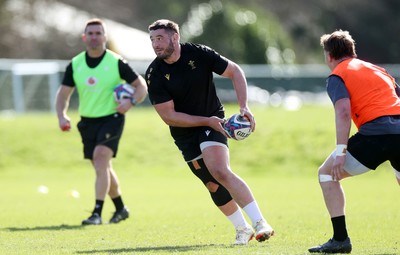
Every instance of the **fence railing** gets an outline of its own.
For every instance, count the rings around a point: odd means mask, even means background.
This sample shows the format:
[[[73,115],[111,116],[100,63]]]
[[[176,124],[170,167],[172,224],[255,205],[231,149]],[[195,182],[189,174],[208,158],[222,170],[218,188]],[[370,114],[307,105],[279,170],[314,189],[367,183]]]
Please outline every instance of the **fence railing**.
[[[10,111],[21,113],[28,111],[54,111],[55,100],[55,96],[57,89],[61,82],[66,67],[69,61],[63,60],[7,59],[0,59],[0,111]],[[249,101],[264,104],[272,104],[276,98],[286,96],[291,96],[295,95],[300,96],[300,100],[307,100],[319,102],[325,100],[325,79],[329,74],[329,70],[325,64],[310,64],[308,65],[241,65],[245,73],[249,86]],[[230,80],[216,76],[215,83],[221,100],[225,102],[235,101],[236,97]],[[398,79],[400,78],[400,64],[391,65],[381,65],[393,76]],[[143,61],[141,62],[130,62],[131,66],[138,72],[143,75],[147,67],[150,62]],[[71,99],[70,108],[77,109],[78,105],[78,100],[75,92]],[[145,100],[145,105],[150,103]]]

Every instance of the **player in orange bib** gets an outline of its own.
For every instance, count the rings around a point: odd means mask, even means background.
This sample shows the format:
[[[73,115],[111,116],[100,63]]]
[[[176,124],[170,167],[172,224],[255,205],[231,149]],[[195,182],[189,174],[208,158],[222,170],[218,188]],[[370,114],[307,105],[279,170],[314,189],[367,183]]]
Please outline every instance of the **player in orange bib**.
[[[327,81],[327,92],[334,106],[336,126],[336,148],[319,168],[319,180],[326,206],[330,215],[333,228],[333,236],[327,243],[310,248],[308,252],[329,253],[350,253],[353,247],[347,232],[345,217],[345,196],[340,181],[344,178],[362,174],[375,169],[381,164],[388,160],[394,169],[397,180],[400,184],[400,108],[399,89],[394,79],[382,68],[373,64],[357,59],[354,41],[348,31],[339,30],[330,34],[326,34],[321,37],[321,45],[324,49],[325,61],[332,72]],[[352,119],[359,131],[349,138]]]

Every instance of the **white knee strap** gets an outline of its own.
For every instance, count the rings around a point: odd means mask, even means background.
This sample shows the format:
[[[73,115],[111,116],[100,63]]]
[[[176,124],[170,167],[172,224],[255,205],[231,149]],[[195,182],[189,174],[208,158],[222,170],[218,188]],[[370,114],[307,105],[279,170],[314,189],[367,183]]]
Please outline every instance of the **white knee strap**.
[[[331,175],[327,175],[321,174],[319,176],[319,182],[321,183],[325,182],[329,182],[334,181]]]

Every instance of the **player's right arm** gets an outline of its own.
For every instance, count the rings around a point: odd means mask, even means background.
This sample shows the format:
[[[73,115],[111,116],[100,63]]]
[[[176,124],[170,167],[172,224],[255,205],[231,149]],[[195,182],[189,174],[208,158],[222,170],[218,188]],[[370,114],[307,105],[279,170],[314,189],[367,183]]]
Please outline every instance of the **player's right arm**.
[[[224,120],[219,118],[215,116],[209,117],[197,116],[175,111],[174,102],[171,100],[166,102],[157,104],[154,105],[154,108],[161,118],[167,125],[177,127],[189,127],[208,126],[219,132],[223,133],[225,135],[222,125]]]
[[[65,85],[61,85],[58,90],[56,96],[56,109],[57,115],[59,122],[59,126],[62,131],[69,131],[71,126],[70,123],[70,119],[67,114],[67,111],[69,106],[70,98],[74,90],[74,87],[67,86]]]
[[[336,145],[344,145],[347,147],[351,126],[351,113],[350,96],[346,87],[343,81],[340,77],[335,75],[330,75],[327,80],[327,92],[334,106],[335,113],[336,137]],[[340,156],[336,156],[332,167],[332,176],[334,180],[340,180],[345,171],[343,170],[346,156],[342,155]]]

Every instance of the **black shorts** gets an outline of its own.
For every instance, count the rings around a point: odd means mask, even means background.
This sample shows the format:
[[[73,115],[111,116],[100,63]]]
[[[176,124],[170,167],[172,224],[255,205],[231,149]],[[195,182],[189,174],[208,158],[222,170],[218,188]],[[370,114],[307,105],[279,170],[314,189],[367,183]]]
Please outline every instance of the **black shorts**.
[[[217,142],[228,146],[227,139],[223,134],[215,130],[210,127],[199,127],[194,130],[190,135],[175,140],[175,143],[181,152],[186,162],[193,160],[202,154],[200,147],[200,144],[208,141],[213,142]]]
[[[81,135],[83,146],[84,158],[88,159],[92,159],[94,150],[97,145],[104,145],[110,148],[113,152],[113,157],[116,157],[117,152],[120,138],[121,138],[125,121],[125,116],[122,114],[116,113],[111,115],[98,118],[93,118],[81,117],[81,120],[78,122],[77,127]]]
[[[376,135],[367,136],[359,133],[355,133],[349,140],[347,149],[353,157],[357,159],[361,163],[365,166],[371,169],[375,170],[379,165],[388,160],[389,160],[393,168],[399,171],[400,169],[400,134]]]

